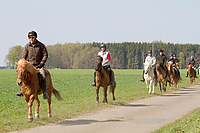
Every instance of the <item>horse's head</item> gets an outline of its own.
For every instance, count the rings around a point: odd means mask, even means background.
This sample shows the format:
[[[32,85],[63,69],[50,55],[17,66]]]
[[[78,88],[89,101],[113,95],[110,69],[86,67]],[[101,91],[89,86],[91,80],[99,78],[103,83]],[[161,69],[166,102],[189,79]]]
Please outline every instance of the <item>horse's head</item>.
[[[22,86],[23,82],[26,82],[27,74],[27,72],[25,68],[17,64],[19,63],[15,62],[15,63],[17,67],[17,71],[16,69],[17,75],[17,84],[20,86]]]
[[[171,61],[169,61],[168,64],[168,69],[170,70],[173,66],[173,62]]]
[[[188,66],[188,71],[190,68],[191,70],[193,66],[190,64]]]
[[[99,56],[96,56],[95,59],[95,70],[97,71],[101,71],[102,67],[102,64],[103,58]]]
[[[147,63],[144,63],[144,73],[147,74],[152,68],[151,64],[149,62],[145,62]]]

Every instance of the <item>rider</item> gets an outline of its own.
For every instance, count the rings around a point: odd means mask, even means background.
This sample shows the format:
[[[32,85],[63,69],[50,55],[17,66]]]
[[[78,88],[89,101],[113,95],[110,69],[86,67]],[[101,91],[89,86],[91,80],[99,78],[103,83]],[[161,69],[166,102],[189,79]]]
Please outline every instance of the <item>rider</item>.
[[[176,56],[176,54],[174,54],[174,57],[175,63],[178,69],[179,69],[178,64],[179,66],[179,61]]]
[[[157,77],[156,66],[155,68],[156,64],[156,59],[153,55],[152,57],[152,52],[150,49],[148,52],[148,55],[145,59],[145,64],[147,62],[151,63],[154,71],[155,79],[156,79],[155,81],[157,84]],[[144,82],[145,81],[144,76],[144,69],[143,72],[142,79],[139,81]]]
[[[113,78],[113,74],[111,70],[110,63],[109,61],[111,60],[111,56],[109,52],[107,51],[106,50],[106,45],[105,44],[101,44],[101,50],[98,54],[99,57],[100,55],[103,59],[102,64],[103,67],[109,75],[110,79],[110,82],[111,86],[114,86]],[[92,86],[96,86],[96,81],[95,80],[96,74],[96,70],[94,73],[94,83],[90,85]]]
[[[192,65],[194,70],[195,70],[195,77],[196,75],[195,62],[193,55],[192,57],[191,55],[190,60],[188,63],[189,66],[191,64]],[[187,73],[186,77],[188,77],[188,71],[187,69]],[[197,78],[197,77],[196,76],[196,78]]]
[[[176,76],[179,80],[180,79],[178,70],[177,69],[175,65],[176,65],[175,59],[174,59],[172,54],[171,53],[169,60],[168,58],[168,63],[169,61],[173,62],[173,68],[174,68],[176,72]]]
[[[34,66],[39,70],[41,75],[42,75],[44,83],[43,88],[42,86],[43,92],[43,97],[44,99],[48,99],[49,97],[47,93],[47,85],[46,81],[44,68],[45,62],[46,62],[48,57],[48,53],[46,48],[44,44],[40,42],[36,39],[37,37],[37,33],[34,31],[30,31],[28,34],[29,42],[26,44],[24,49],[22,53],[22,58],[26,60],[26,59]],[[19,93],[16,95],[20,97],[23,96],[23,95],[20,89],[20,93]]]
[[[171,83],[171,78],[168,70],[166,66],[166,63],[167,59],[165,55],[162,53],[165,51],[161,50],[160,51],[160,55],[157,56],[156,61],[158,61],[162,62],[164,67],[165,67],[166,71],[167,74],[169,78],[168,82]]]

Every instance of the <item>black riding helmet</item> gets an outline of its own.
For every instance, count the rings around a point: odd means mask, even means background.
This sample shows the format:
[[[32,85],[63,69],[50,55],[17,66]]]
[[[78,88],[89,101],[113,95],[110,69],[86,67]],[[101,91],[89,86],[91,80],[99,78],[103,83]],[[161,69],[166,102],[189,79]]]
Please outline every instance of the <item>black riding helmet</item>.
[[[176,57],[176,54],[174,54],[174,57]]]
[[[173,56],[173,54],[170,54],[170,56]]]
[[[162,50],[160,50],[160,52],[165,52]]]
[[[149,49],[148,53],[152,53],[151,49],[150,51]]]
[[[28,37],[31,36],[35,36],[37,39],[37,33],[35,31],[31,31],[28,33]]]

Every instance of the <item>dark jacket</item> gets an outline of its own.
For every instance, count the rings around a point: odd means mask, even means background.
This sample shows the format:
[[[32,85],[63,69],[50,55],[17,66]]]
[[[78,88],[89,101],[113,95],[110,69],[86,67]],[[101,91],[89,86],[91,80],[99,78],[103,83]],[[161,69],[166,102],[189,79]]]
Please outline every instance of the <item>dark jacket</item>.
[[[179,63],[179,60],[178,59],[174,59],[175,61],[175,63]]]
[[[168,62],[170,61],[174,63],[172,64],[175,64],[175,59],[174,58],[170,58],[169,57]]]
[[[167,59],[165,55],[163,53],[162,55],[158,55],[156,59],[157,62],[162,62],[165,67],[166,65],[166,63]]]
[[[191,60],[188,62],[188,66],[190,63],[194,68],[195,66],[195,60]]]
[[[22,53],[22,58],[28,60],[32,65],[36,66],[40,64],[40,63],[45,64],[45,61],[46,63],[48,57],[48,53],[46,48],[45,45],[37,40],[36,41],[35,46],[32,46],[32,44],[30,42],[26,44],[24,49]]]

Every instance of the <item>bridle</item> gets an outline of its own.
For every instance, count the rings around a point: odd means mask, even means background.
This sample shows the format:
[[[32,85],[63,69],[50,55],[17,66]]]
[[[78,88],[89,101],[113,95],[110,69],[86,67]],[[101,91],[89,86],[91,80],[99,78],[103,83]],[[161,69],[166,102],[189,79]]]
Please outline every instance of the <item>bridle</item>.
[[[17,77],[17,79],[21,79],[21,82],[26,82],[26,80],[25,80],[27,76],[27,71],[26,70],[24,71],[25,75],[24,77]]]

